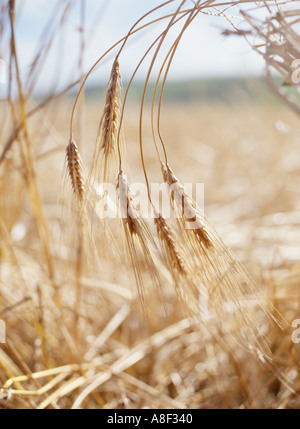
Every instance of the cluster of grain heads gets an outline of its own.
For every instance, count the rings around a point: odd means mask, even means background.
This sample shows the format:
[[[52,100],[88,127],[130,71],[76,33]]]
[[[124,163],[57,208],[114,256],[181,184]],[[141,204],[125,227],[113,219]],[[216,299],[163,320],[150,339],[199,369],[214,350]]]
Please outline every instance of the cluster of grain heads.
[[[259,325],[255,317],[256,307],[250,303],[256,302],[268,320],[274,319],[269,311],[260,299],[257,287],[242,265],[238,262],[232,253],[225,245],[213,227],[201,212],[194,201],[185,191],[183,186],[179,181],[169,166],[161,162],[163,178],[169,189],[170,201],[174,211],[179,231],[176,239],[182,241],[182,247],[186,256],[185,260],[189,262],[193,276],[193,282],[184,282],[185,288],[192,288],[195,295],[194,284],[198,292],[197,296],[200,303],[210,315],[220,320],[222,324],[221,330],[227,333],[231,333],[245,345],[257,350],[265,356],[269,356],[269,350],[267,345],[261,337]],[[165,242],[170,253],[169,260],[177,261],[178,273],[182,266],[182,259],[176,259],[176,253],[174,249],[174,240],[169,239],[167,223],[159,216],[156,223],[159,228],[158,233]]]
[[[85,251],[88,255],[86,259],[98,259],[99,255],[102,251],[103,246],[98,246],[97,242],[102,234],[106,240],[110,235],[104,218],[98,219],[94,229],[94,216],[90,216],[89,210],[93,212],[99,208],[97,204],[102,197],[106,200],[107,195],[99,195],[99,190],[104,182],[106,184],[112,175],[114,181],[117,174],[117,140],[120,118],[121,88],[121,79],[118,60],[115,58],[112,68],[107,90],[104,109],[100,121],[91,168],[89,174],[85,176],[83,165],[77,146],[74,140],[72,130],[70,141],[67,147],[66,158],[66,172],[69,177],[77,205],[76,209],[79,216],[81,231],[80,235],[82,240],[86,242]]]
[[[125,239],[125,243],[136,281],[139,299],[142,306],[146,308],[145,276],[151,279],[151,284],[156,286],[160,292],[162,288],[162,265],[167,268],[176,292],[183,301],[190,313],[196,316],[202,325],[206,323],[207,314],[215,320],[219,320],[221,331],[232,334],[240,340],[267,355],[267,347],[261,347],[259,328],[254,316],[255,309],[247,304],[248,298],[258,298],[257,291],[251,279],[222,241],[212,226],[207,220],[168,165],[160,161],[163,179],[170,191],[170,201],[177,220],[177,229],[173,228],[166,218],[156,211],[148,194],[149,202],[153,208],[156,231],[152,234],[143,214],[137,204],[121,166],[122,162],[119,141],[121,126],[120,121],[121,89],[119,65],[118,60],[114,60],[105,101],[105,105],[99,128],[91,170],[86,185],[81,161],[75,141],[71,139],[67,149],[67,160],[69,176],[76,199],[81,202],[85,200],[86,186],[95,193],[95,187],[106,183],[110,178],[117,179],[117,209]],[[105,232],[109,229],[105,219],[100,221],[105,241],[109,242],[114,234]],[[121,248],[121,241],[118,235],[116,244]],[[161,256],[161,262],[157,263],[157,254]],[[162,252],[158,252],[157,243],[159,243]],[[85,222],[80,222],[83,229]],[[267,315],[267,309],[262,305]],[[98,229],[95,235],[100,234]],[[105,194],[103,198],[109,198]]]

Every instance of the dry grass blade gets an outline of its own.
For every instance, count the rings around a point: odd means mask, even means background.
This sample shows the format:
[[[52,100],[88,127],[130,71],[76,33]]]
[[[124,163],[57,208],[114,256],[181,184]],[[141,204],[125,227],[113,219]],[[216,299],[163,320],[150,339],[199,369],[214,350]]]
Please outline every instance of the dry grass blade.
[[[298,28],[300,19],[300,12],[299,5],[295,2],[289,0],[274,4],[264,1],[261,7],[264,13],[262,20],[259,15],[256,17],[253,9],[251,13],[247,11],[241,12],[250,28],[241,32],[237,30],[236,34],[249,37],[251,35],[257,38],[255,43],[251,43],[254,50],[262,56],[265,63],[265,81],[269,89],[300,116],[300,98],[299,75],[300,41]],[[274,70],[277,75],[282,77],[284,81],[274,79]],[[257,39],[262,42],[258,43]]]
[[[87,385],[77,398],[72,407],[74,409],[78,408],[87,396],[90,394],[102,384],[109,380],[113,375],[117,375],[121,373],[132,366],[137,362],[143,359],[153,349],[161,347],[162,345],[179,336],[179,335],[190,327],[190,320],[184,319],[175,324],[170,326],[163,330],[155,334],[150,338],[137,345],[122,356],[110,366],[111,368],[96,375],[87,380]]]

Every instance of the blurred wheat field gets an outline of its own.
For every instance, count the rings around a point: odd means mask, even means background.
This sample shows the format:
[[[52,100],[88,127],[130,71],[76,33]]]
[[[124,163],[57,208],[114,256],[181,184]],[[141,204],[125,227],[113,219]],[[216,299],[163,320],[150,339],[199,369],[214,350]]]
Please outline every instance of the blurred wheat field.
[[[74,157],[75,175],[69,175],[66,154],[70,130],[69,122],[75,95],[71,94],[51,100],[40,108],[41,100],[35,97],[12,98],[1,105],[1,154],[10,140],[11,145],[2,158],[0,167],[0,318],[6,324],[6,342],[0,345],[0,408],[113,408],[190,409],[217,408],[299,408],[299,346],[293,339],[293,321],[299,318],[299,225],[300,221],[298,144],[300,129],[298,116],[287,105],[273,101],[241,100],[235,94],[227,100],[164,101],[161,114],[161,131],[168,156],[168,164],[182,183],[203,183],[205,192],[205,214],[221,236],[226,246],[202,244],[194,250],[194,243],[175,221],[164,239],[163,228],[153,222],[145,232],[137,232],[141,221],[138,216],[127,219],[122,225],[117,218],[103,223],[75,190],[79,172]],[[89,194],[94,178],[89,176],[95,156],[95,142],[106,93],[80,99],[74,118],[74,133],[86,175],[82,192]],[[139,125],[140,103],[128,101],[123,122],[122,166],[128,177],[129,184],[146,180],[141,163]],[[143,127],[143,158],[149,182],[163,181],[154,145],[150,120]],[[248,277],[241,276],[241,290],[235,276],[239,266],[231,258],[232,267],[222,268],[214,257],[226,260],[228,246],[256,282],[255,292],[247,285]],[[173,252],[173,240],[188,269],[186,274],[179,258],[170,262],[158,249],[168,242]],[[145,102],[144,118],[151,118],[151,103]],[[265,315],[285,320],[277,324]],[[144,248],[142,240],[148,240],[154,244]],[[214,233],[204,224],[209,232],[209,240],[214,240]],[[229,270],[229,281],[222,283]],[[23,103],[26,107],[25,119],[22,113]]]

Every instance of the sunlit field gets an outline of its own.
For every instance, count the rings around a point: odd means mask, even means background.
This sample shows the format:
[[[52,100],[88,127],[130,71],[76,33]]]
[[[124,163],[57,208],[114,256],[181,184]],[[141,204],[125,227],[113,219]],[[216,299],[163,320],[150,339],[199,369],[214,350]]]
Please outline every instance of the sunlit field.
[[[143,83],[132,87],[133,97],[127,98],[128,81],[121,83],[122,61],[111,60],[111,74],[104,86],[84,87],[79,81],[68,91],[32,95],[18,74],[18,58],[12,43],[10,78],[14,88],[0,104],[0,408],[108,409],[300,408],[299,344],[300,222],[299,141],[300,129],[296,95],[293,103],[277,93],[279,79],[268,88],[260,79],[243,81],[248,88],[247,94],[240,91],[234,78],[222,83],[222,88],[233,88],[224,95],[208,93],[184,97],[193,85],[203,87],[203,81],[166,83],[166,95],[160,107],[158,86],[155,104],[150,103],[155,85],[143,103]],[[189,215],[164,217],[155,201],[146,195],[156,215],[155,219],[144,217],[133,190],[135,183],[159,184],[176,190],[168,196],[172,215],[179,212],[183,201],[187,202]],[[181,184],[202,184],[204,203],[200,208],[182,190]],[[103,218],[101,210],[112,205],[111,196],[102,190],[107,181],[114,188],[117,198],[115,218]],[[2,11],[2,21],[10,28],[13,41],[14,21],[8,19],[9,4]],[[219,79],[209,81],[210,88],[221,87]],[[124,194],[127,212],[120,216]],[[188,229],[192,214],[196,227]]]

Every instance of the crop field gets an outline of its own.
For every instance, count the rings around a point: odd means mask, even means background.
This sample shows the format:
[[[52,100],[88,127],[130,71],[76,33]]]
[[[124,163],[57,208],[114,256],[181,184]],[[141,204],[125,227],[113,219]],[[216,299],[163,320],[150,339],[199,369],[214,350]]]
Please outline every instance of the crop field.
[[[7,94],[1,93],[0,120],[0,409],[210,409],[299,408],[300,310],[300,167],[299,140],[300,132],[297,71],[290,63],[300,55],[299,10],[288,1],[277,2],[224,2],[172,1],[155,48],[162,42],[176,19],[183,19],[176,36],[189,31],[189,23],[200,13],[220,13],[231,29],[232,17],[225,14],[230,3],[236,8],[250,6],[265,12],[263,24],[259,28],[246,12],[240,13],[248,25],[247,30],[232,29],[240,38],[253,32],[262,42],[253,49],[264,49],[266,66],[264,78],[203,79],[168,81],[167,71],[181,37],[172,39],[170,49],[153,79],[134,82],[122,77],[122,50],[134,35],[130,26],[108,60],[109,70],[105,84],[87,85],[94,70],[92,64],[65,88],[35,93],[34,88],[55,32],[45,31],[45,39],[29,73],[23,73],[18,61],[18,1],[1,2],[0,32],[9,50]],[[66,1],[65,20],[76,2]],[[153,50],[149,66],[158,58]],[[158,197],[151,192],[156,187],[162,192]],[[63,25],[63,18],[58,15],[58,28]]]

